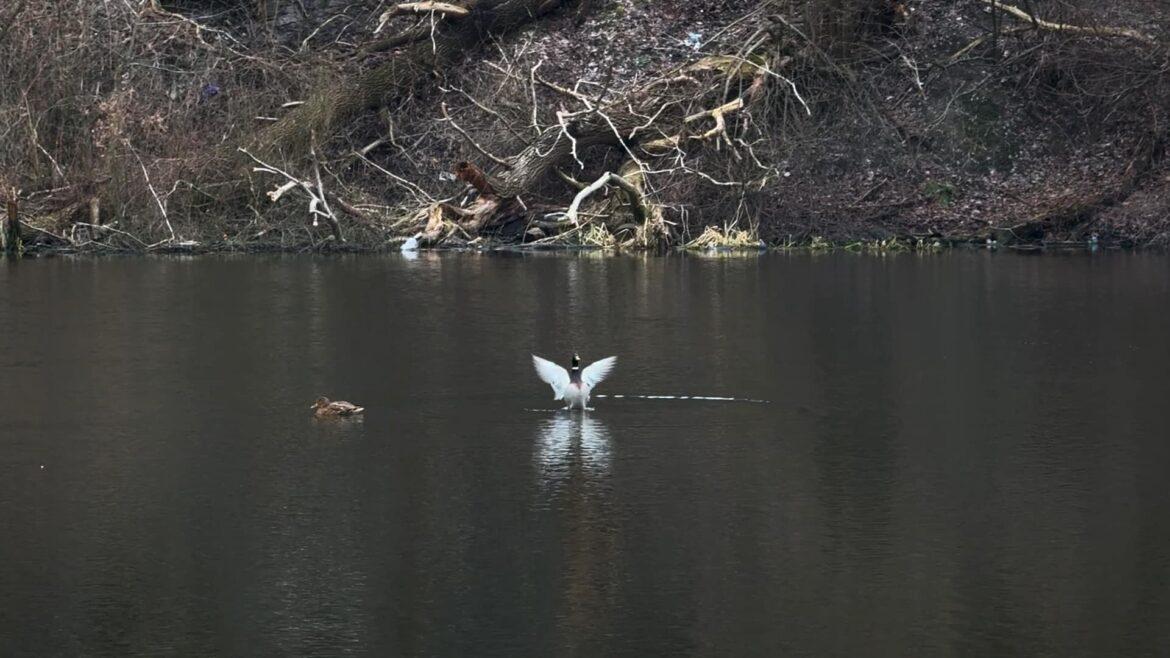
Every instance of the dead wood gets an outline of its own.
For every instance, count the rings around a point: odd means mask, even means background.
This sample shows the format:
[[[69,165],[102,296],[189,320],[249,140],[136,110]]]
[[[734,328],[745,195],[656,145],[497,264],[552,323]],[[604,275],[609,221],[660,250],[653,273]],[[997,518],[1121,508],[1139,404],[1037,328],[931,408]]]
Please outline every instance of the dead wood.
[[[1061,23],[1044,20],[1017,7],[998,0],[982,0],[994,10],[999,10],[1029,23],[1037,29],[1090,36],[1103,37],[1121,37],[1135,40],[1152,45],[1156,43],[1151,37],[1133,29],[1121,27],[1099,26],[1085,26]]]
[[[23,247],[21,230],[19,218],[18,195],[16,188],[11,188],[6,199],[6,205],[7,215],[4,229],[2,233],[4,250],[10,257],[20,255]]]
[[[545,232],[554,226],[572,230],[583,226],[581,206],[606,185],[620,188],[625,203],[611,204],[599,214],[607,219],[602,224],[622,225],[631,223],[621,219],[623,207],[641,229],[635,240],[646,247],[670,237],[662,209],[650,199],[648,174],[656,164],[673,160],[663,172],[686,171],[687,150],[702,143],[719,140],[732,146],[727,119],[756,99],[767,77],[784,78],[766,65],[739,57],[715,56],[674,71],[604,103],[582,93],[545,81],[532,71],[531,80],[582,105],[582,110],[557,112],[558,123],[543,130],[537,139],[508,161],[509,167],[489,183],[476,166],[462,162],[455,166],[456,176],[480,189],[481,197],[470,212],[457,212],[448,204],[436,204],[428,213],[426,235],[439,239],[440,220],[458,225],[471,235],[523,213]],[[563,219],[551,223],[526,207],[525,197],[533,194],[553,170],[579,190],[566,211],[551,214]],[[609,147],[625,153],[624,163],[618,173],[607,171],[589,185],[577,181],[560,169],[575,161],[580,168],[596,147]],[[718,88],[738,88],[742,79],[744,92],[729,100],[718,99]],[[494,204],[483,204],[484,190],[499,198]],[[699,111],[687,110],[697,103],[714,105]],[[786,67],[793,59],[787,56],[781,63]]]

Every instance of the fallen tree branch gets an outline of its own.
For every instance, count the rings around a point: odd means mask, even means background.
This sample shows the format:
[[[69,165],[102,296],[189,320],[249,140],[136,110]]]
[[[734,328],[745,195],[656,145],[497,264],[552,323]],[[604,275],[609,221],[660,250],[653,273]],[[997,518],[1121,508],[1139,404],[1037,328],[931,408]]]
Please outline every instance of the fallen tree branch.
[[[404,3],[396,5],[382,14],[379,18],[378,24],[373,33],[378,34],[391,19],[397,16],[405,14],[437,14],[443,17],[452,18],[463,18],[470,13],[468,9],[448,3],[427,1],[423,2]]]
[[[741,96],[732,101],[716,108],[691,115],[684,119],[684,123],[691,123],[698,120],[709,117],[713,118],[717,124],[711,129],[701,135],[691,136],[692,139],[701,140],[706,140],[726,133],[725,114],[739,110],[743,108],[744,102]]]
[[[316,183],[317,198],[324,209],[324,213],[315,213],[322,216],[329,222],[334,236],[338,242],[344,242],[344,240],[339,223],[328,202],[328,196],[325,192],[322,181],[319,162],[316,152],[315,139],[311,143],[310,152]],[[309,210],[313,211],[312,203]],[[316,220],[314,220],[314,227],[316,224]]]
[[[410,192],[416,198],[416,202],[420,205],[430,205],[436,203],[435,198],[417,185],[408,180],[396,175],[367,158],[364,154],[355,151],[354,155],[371,167],[388,177],[397,184]]]
[[[762,72],[778,79],[784,79],[774,70],[792,63],[792,58],[786,57],[773,67],[762,66],[736,57],[713,56],[705,58],[648,83],[603,107],[596,107],[572,113],[561,113],[557,124],[542,130],[539,138],[512,159],[513,168],[502,176],[496,190],[503,198],[512,198],[533,188],[548,171],[575,157],[588,148],[604,144],[621,147],[630,159],[642,166],[632,149],[652,134],[673,136],[688,120],[679,115],[679,92],[676,85],[694,86],[698,81],[693,76],[704,74],[733,75],[745,77]],[[657,139],[642,145],[675,148],[680,144],[677,136]],[[735,100],[715,108],[725,115],[738,110]],[[714,115],[715,109],[690,115],[690,122]],[[533,85],[537,84],[536,70],[538,64],[529,75]],[[741,96],[744,105],[752,99]]]
[[[688,116],[682,120],[685,125],[706,118],[715,118],[716,126],[701,135],[692,135],[691,139],[703,141],[722,135],[726,136],[726,115],[738,111],[744,107],[744,97],[741,96],[730,102],[716,108],[699,112]],[[642,150],[657,156],[663,154],[653,153],[654,150],[663,149],[677,149],[682,141],[682,134],[675,134],[642,143]]]
[[[1120,37],[1132,39],[1149,44],[1156,44],[1154,39],[1134,29],[1119,27],[1105,27],[1083,26],[1054,22],[1043,20],[1013,5],[1004,4],[1001,0],[982,0],[994,9],[998,10],[1030,23],[1038,29],[1103,37]]]
[[[636,219],[641,223],[645,222],[648,212],[641,191],[633,184],[624,178],[612,172],[607,172],[577,193],[565,214],[565,218],[576,226],[580,226],[579,215],[579,209],[582,202],[608,184],[612,184],[624,190],[628,196]]]
[[[392,15],[397,15],[409,13],[424,14],[433,12],[441,14],[448,17],[461,18],[466,16],[470,13],[468,9],[457,5],[441,2],[425,1],[423,2],[403,3],[395,6],[388,12]]]
[[[339,242],[344,242],[339,223],[329,205],[323,186],[315,151],[315,147],[311,147],[311,152],[316,183],[302,180],[279,168],[260,159],[244,148],[237,149],[259,165],[252,171],[278,175],[283,177],[288,181],[266,194],[274,204],[283,194],[292,189],[299,188],[309,196],[309,213],[312,218],[314,227],[318,225],[318,218],[324,218],[330,225],[335,239]]]
[[[531,125],[540,135],[510,159],[496,158],[474,142],[477,149],[495,163],[508,165],[489,185],[480,186],[480,198],[463,210],[446,203],[433,203],[415,216],[424,224],[424,241],[432,244],[454,235],[456,227],[477,238],[484,228],[510,226],[513,218],[528,219],[522,226],[532,227],[540,214],[546,218],[537,225],[542,230],[569,229],[543,240],[561,240],[573,234],[594,245],[616,239],[610,231],[615,224],[621,233],[634,229],[634,237],[624,243],[645,246],[668,243],[673,235],[663,206],[650,200],[657,195],[653,176],[678,171],[720,186],[743,186],[743,182],[718,180],[687,162],[688,154],[682,144],[719,141],[726,144],[736,159],[743,159],[727,119],[758,99],[768,79],[789,80],[779,73],[795,59],[789,55],[774,62],[756,62],[746,57],[717,56],[704,58],[630,90],[616,98],[606,99],[609,84],[580,80],[575,86],[552,83],[537,74],[545,59],[538,60],[524,76],[513,73],[513,67],[492,66],[533,96]],[[550,212],[557,207],[524,205],[519,196],[538,192],[543,178],[553,171],[577,190],[565,212]],[[571,161],[582,169],[603,148],[620,150],[626,157],[621,169],[608,171],[589,184],[577,181],[559,168]],[[552,125],[542,125],[536,94],[538,84],[579,105],[572,109],[561,107],[551,112],[556,118]],[[584,211],[582,205],[608,185],[622,190],[597,210]],[[455,169],[458,179],[471,182],[479,169],[462,162]],[[666,169],[654,168],[642,161],[647,155],[653,159],[675,159]],[[741,94],[731,100],[718,91],[743,82]],[[582,93],[581,86],[595,84],[603,89],[600,94]],[[790,87],[799,104],[804,102],[794,87]],[[451,122],[446,106],[442,106],[445,121]],[[708,119],[715,125],[691,126]],[[701,111],[686,108],[711,103]],[[467,139],[465,130],[456,130]]]
[[[169,232],[169,237],[162,241],[149,246],[156,247],[176,240],[176,235],[168,215],[166,202],[160,198],[152,183],[147,170],[141,158],[136,151],[133,151],[136,159],[140,165],[147,187],[157,205],[163,220]],[[95,224],[100,224],[100,212],[97,206],[97,197],[93,197],[91,201],[91,222]]]

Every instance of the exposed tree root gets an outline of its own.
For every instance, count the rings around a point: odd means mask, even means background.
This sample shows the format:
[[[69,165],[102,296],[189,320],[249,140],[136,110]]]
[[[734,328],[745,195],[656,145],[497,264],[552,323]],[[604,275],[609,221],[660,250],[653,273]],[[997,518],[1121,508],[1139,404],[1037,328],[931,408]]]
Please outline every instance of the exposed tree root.
[[[580,190],[571,203],[565,215],[566,219],[575,226],[580,224],[579,211],[581,203],[603,187],[607,185],[614,185],[624,190],[627,194],[632,207],[635,220],[644,224],[648,215],[647,207],[641,191],[633,184],[621,176],[611,172],[607,172],[591,184]]]
[[[436,14],[448,18],[464,18],[470,13],[467,8],[443,2],[414,2],[398,4],[381,15],[379,23],[373,33],[378,33],[392,17],[404,14]]]
[[[558,232],[581,239],[588,231],[600,242],[597,232],[584,225],[597,224],[611,235],[616,231],[629,235],[624,244],[650,246],[670,241],[670,229],[662,208],[652,200],[652,176],[687,172],[718,184],[738,186],[740,182],[721,182],[690,167],[691,150],[705,143],[717,143],[736,150],[728,120],[757,99],[768,77],[783,77],[763,62],[739,57],[709,57],[654,80],[618,98],[607,101],[545,81],[533,69],[531,79],[579,106],[580,110],[557,112],[558,124],[544,129],[535,141],[511,158],[490,158],[505,163],[497,177],[489,177],[472,164],[464,162],[455,165],[456,176],[481,192],[471,207],[459,208],[447,202],[433,204],[420,214],[425,239],[432,242],[461,233],[469,237],[519,218],[542,240],[556,239]],[[554,170],[578,190],[566,209],[549,212],[525,201]],[[560,169],[572,162],[580,167],[615,148],[626,154],[619,172],[605,171],[590,184],[579,183]],[[583,218],[583,206],[606,187],[621,189],[621,196],[595,205],[588,218]],[[719,99],[719,88],[744,90],[730,99]],[[688,105],[715,103],[708,109],[686,112]],[[788,66],[793,60],[787,56],[779,64]]]

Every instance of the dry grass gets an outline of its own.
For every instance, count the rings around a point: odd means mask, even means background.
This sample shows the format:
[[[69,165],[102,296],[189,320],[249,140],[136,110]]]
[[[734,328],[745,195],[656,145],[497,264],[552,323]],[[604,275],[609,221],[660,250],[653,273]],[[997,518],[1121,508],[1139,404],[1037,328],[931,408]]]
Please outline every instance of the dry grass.
[[[764,245],[755,231],[731,227],[725,227],[707,226],[700,236],[684,245],[688,249],[757,249]]]
[[[0,172],[22,190],[29,223],[39,228],[81,242],[75,223],[100,224],[112,230],[92,230],[115,246],[135,247],[186,236],[204,235],[209,231],[185,204],[169,203],[172,196],[192,191],[198,177],[199,155],[252,130],[258,116],[272,113],[273,99],[285,97],[285,90],[297,87],[296,74],[271,59],[260,58],[235,38],[211,28],[201,29],[177,14],[152,12],[147,3],[70,0],[48,3],[17,0],[0,8]],[[215,191],[203,190],[192,195],[212,195]]]

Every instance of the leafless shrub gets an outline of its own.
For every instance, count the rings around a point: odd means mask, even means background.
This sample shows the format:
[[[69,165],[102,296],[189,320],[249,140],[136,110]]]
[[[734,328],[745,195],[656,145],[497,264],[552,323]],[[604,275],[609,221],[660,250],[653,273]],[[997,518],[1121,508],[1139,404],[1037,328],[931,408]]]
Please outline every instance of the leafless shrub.
[[[154,195],[176,190],[189,171],[189,156],[252,129],[257,117],[275,111],[271,96],[299,86],[295,75],[254,54],[249,47],[222,30],[208,27],[150,3],[65,1],[50,3],[19,1],[0,9],[0,64],[0,166],[19,186],[48,231],[65,232],[70,222],[83,217],[87,223],[116,226],[147,243],[170,236]],[[180,232],[193,233],[193,227],[180,227]]]

